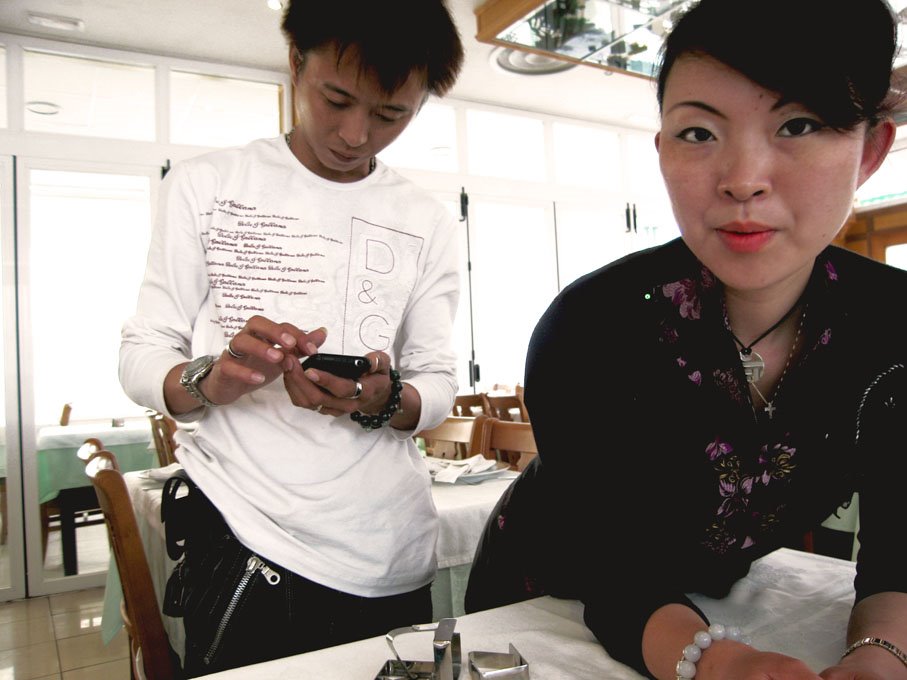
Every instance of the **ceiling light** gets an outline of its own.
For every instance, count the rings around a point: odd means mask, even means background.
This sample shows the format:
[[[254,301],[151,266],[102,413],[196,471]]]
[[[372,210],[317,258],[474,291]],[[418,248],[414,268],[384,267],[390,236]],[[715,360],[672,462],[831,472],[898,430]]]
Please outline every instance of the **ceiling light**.
[[[509,72],[525,75],[544,75],[562,72],[575,67],[576,63],[539,54],[506,47],[498,47],[491,51],[491,60],[493,64]]]
[[[30,12],[26,15],[29,23],[41,27],[64,31],[84,31],[84,23],[81,19],[69,17]]]
[[[61,110],[61,106],[53,102],[32,100],[25,103],[26,110],[34,114],[50,116],[58,114]]]
[[[279,11],[283,9],[283,0],[267,0],[267,5],[271,10]]]

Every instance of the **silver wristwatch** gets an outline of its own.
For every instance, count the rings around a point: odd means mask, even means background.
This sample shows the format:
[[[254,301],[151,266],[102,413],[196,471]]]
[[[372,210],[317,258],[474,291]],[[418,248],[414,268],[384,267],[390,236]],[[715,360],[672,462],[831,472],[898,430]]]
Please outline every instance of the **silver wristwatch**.
[[[205,355],[195,359],[185,366],[180,378],[180,383],[191,396],[206,406],[211,407],[218,405],[209,400],[201,391],[199,387],[199,382],[211,372],[216,358],[214,355]]]

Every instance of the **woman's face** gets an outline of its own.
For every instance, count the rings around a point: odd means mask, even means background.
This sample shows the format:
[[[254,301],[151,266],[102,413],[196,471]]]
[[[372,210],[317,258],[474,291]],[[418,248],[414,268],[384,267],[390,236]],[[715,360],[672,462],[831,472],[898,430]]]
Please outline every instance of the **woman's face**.
[[[732,290],[776,292],[805,285],[817,254],[833,240],[851,212],[855,191],[881,163],[893,139],[893,126],[887,122],[879,125],[867,136],[865,123],[848,132],[833,131],[801,104],[779,102],[778,95],[757,85],[742,74],[709,57],[684,55],[676,61],[666,81],[661,129],[656,138],[662,172],[682,236],[695,255]]]

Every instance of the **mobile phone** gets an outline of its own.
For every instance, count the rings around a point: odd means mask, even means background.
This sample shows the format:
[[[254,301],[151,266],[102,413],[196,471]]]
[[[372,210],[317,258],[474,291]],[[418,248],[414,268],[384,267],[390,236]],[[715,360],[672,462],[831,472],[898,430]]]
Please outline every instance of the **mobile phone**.
[[[369,359],[363,356],[347,355],[324,353],[319,353],[300,359],[303,369],[313,368],[317,370],[325,371],[337,376],[350,379],[357,379],[371,367]]]

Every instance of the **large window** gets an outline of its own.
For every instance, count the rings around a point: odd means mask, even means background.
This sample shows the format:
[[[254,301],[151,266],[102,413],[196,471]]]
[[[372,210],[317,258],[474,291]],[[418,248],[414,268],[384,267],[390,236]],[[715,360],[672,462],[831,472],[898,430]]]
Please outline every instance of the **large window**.
[[[617,132],[597,127],[555,122],[552,126],[553,132],[553,150],[555,169],[555,181],[561,184],[576,185],[613,191],[621,189],[621,167],[620,138]]]
[[[149,176],[42,169],[33,169],[27,174],[29,201],[29,275],[27,279],[30,301],[35,423],[46,424],[59,421],[64,404],[71,404],[73,420],[106,420],[143,414],[143,410],[125,396],[116,377],[121,323],[133,313],[143,273],[150,234],[151,189]]]
[[[540,182],[545,180],[545,152],[543,123],[540,119],[482,110],[468,109],[466,117],[467,123],[467,142],[470,174]]]
[[[458,171],[456,123],[456,111],[452,106],[430,101],[425,104],[401,136],[380,154],[381,160],[392,167],[404,167],[430,171],[451,173]]]
[[[155,137],[155,76],[153,67],[104,61],[26,50],[24,54],[24,128],[30,131],[145,141],[153,141]]]
[[[0,128],[7,128],[7,94],[6,71],[6,48],[0,45]]]
[[[173,143],[200,146],[223,147],[244,144],[252,140],[277,136],[281,130],[280,118],[282,89],[279,84],[258,82],[188,72],[172,71],[170,75],[170,139]]]

